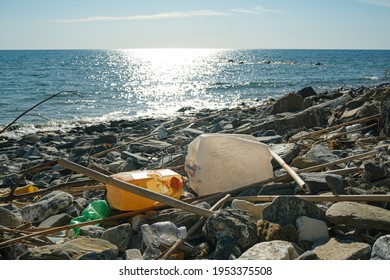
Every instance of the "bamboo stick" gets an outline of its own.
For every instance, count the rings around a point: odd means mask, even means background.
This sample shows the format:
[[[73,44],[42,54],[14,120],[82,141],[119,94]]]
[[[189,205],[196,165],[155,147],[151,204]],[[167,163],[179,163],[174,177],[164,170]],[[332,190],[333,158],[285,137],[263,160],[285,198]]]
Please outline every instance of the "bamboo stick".
[[[352,160],[359,159],[376,156],[379,152],[378,150],[374,150],[374,151],[367,152],[362,154],[355,155],[338,160],[331,162],[314,166],[302,169],[295,171],[299,174],[302,173],[306,173],[314,171],[318,171],[323,169],[327,167],[330,167],[336,165],[340,163],[344,163]]]
[[[288,165],[285,162],[281,157],[271,150],[270,151],[270,152],[273,157],[286,171],[296,182],[301,189],[306,192],[308,191],[304,181],[300,178],[296,172]]]
[[[307,201],[314,202],[338,202],[342,201],[371,202],[390,202],[390,195],[292,195],[288,197],[293,197],[300,198]],[[240,199],[249,201],[266,202],[272,202],[276,198],[280,196],[276,195],[272,195],[268,196],[264,195],[262,196],[248,196],[232,197],[228,199],[229,201],[235,199]]]
[[[376,114],[376,115],[355,120],[339,124],[323,129],[312,132],[301,136],[300,139],[303,139],[308,138],[322,134],[328,131],[330,131],[339,128],[357,123],[359,123],[372,120],[373,119],[378,119],[380,118],[380,114]]]
[[[99,182],[116,187],[125,191],[133,193],[137,195],[141,196],[169,205],[173,207],[179,208],[185,211],[191,212],[200,216],[210,217],[213,213],[212,211],[198,207],[164,195],[148,190],[126,182],[121,181],[115,178],[105,175],[93,170],[70,161],[64,159],[60,159],[59,164],[64,167],[85,175]]]
[[[379,124],[375,124],[376,123],[363,127],[348,131],[338,133],[334,135],[331,135],[329,138],[327,137],[316,142],[313,144],[316,144],[324,142],[335,139],[348,134],[360,131],[366,129],[373,128],[371,127],[375,127]]]

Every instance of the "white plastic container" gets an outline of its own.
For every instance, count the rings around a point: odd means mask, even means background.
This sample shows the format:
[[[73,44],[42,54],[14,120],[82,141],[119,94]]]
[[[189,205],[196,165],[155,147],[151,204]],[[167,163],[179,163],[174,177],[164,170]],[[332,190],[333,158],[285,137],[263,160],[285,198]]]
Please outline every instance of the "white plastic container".
[[[264,180],[273,177],[273,170],[271,162],[272,156],[267,146],[257,141],[255,137],[249,135],[233,134],[204,134],[199,136],[190,143],[188,147],[188,153],[186,159],[185,168],[189,178],[190,187],[199,195],[204,195],[236,189],[243,186]]]

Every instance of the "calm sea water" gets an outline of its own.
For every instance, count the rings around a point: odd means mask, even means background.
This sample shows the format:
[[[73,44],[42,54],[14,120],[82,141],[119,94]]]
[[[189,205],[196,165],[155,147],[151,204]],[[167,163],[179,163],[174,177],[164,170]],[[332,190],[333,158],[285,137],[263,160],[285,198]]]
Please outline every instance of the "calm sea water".
[[[110,119],[131,118],[142,116],[173,115],[180,107],[191,106],[198,109],[206,107],[210,108],[233,107],[243,102],[250,103],[298,90],[309,85],[319,92],[344,87],[370,86],[390,82],[390,51],[340,50],[226,50],[204,49],[138,49],[136,50],[84,50],[0,51],[0,126],[7,124],[27,109],[55,93],[68,90],[72,91],[77,90],[79,94],[62,94],[44,103],[19,120],[19,124],[49,124],[54,125],[64,123],[105,121]]]

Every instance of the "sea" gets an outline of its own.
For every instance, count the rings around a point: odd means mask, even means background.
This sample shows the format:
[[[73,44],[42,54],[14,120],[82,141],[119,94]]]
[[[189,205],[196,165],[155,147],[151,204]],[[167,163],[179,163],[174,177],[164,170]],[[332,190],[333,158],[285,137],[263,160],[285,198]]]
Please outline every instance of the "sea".
[[[69,126],[84,125],[121,119],[133,119],[143,117],[175,117],[183,107],[198,110],[205,108],[214,109],[231,108],[243,104],[250,106],[311,85],[318,93],[344,88],[368,87],[390,82],[390,50],[309,50],[255,49],[246,50],[226,49],[120,49],[116,50],[0,50],[0,129],[18,118],[16,123],[20,131],[25,133],[37,130],[64,129]]]

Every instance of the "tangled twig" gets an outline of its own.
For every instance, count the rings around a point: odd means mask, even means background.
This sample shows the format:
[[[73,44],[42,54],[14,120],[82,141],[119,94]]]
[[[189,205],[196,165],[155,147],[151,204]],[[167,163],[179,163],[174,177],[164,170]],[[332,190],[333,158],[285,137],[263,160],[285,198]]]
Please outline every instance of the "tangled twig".
[[[67,93],[78,94],[78,91],[61,91],[41,101],[30,108],[18,116],[2,130],[0,132],[1,135],[4,132],[15,123],[16,123],[18,119],[19,119],[25,115],[29,112],[45,102],[63,93]]]

